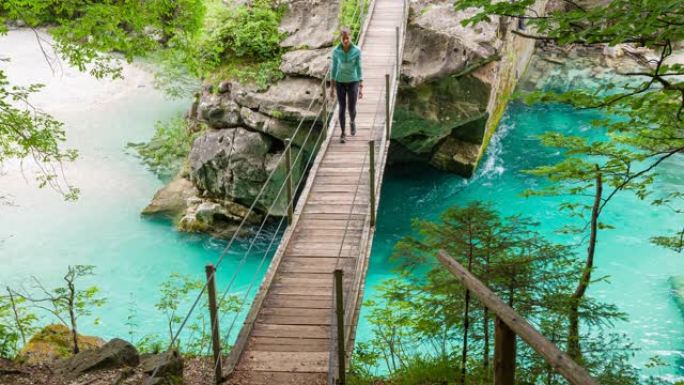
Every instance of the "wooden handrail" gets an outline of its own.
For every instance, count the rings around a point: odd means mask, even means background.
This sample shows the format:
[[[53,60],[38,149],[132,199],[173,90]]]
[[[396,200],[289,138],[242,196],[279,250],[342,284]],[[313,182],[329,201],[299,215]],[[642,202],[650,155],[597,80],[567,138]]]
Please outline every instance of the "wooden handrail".
[[[484,305],[490,310],[518,336],[543,357],[550,366],[561,375],[572,385],[600,385],[597,381],[591,377],[584,367],[580,366],[565,353],[536,330],[525,318],[521,316],[512,308],[501,300],[499,296],[493,292],[468,270],[452,258],[445,251],[440,250],[437,257],[440,262]]]

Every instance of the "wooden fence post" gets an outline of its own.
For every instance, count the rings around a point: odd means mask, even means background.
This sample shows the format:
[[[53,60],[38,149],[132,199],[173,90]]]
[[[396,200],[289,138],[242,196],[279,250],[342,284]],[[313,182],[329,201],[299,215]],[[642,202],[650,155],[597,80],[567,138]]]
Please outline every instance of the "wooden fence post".
[[[292,173],[291,150],[292,147],[290,138],[285,140],[286,152],[286,176],[287,190],[288,220],[288,224],[292,224],[293,220],[294,210],[293,194]]]
[[[345,343],[344,338],[345,334],[344,329],[344,313],[343,290],[343,270],[337,268],[334,272],[334,280],[336,296],[336,309],[337,329],[338,351],[338,385],[346,385],[345,350]]]
[[[516,334],[498,317],[495,318],[495,339],[494,362],[494,385],[514,385],[515,381],[516,353]]]
[[[215,383],[218,384],[222,382],[222,364],[220,340],[220,334],[219,321],[217,313],[216,291],[215,284],[215,272],[216,270],[212,263],[205,266],[205,270],[207,279],[208,297],[208,303],[210,315],[212,338],[213,355],[215,366]]]
[[[370,226],[374,228],[376,221],[376,204],[375,200],[376,196],[375,191],[375,141],[371,140],[369,143],[369,156],[370,160],[369,169],[370,184],[369,182],[370,198]]]

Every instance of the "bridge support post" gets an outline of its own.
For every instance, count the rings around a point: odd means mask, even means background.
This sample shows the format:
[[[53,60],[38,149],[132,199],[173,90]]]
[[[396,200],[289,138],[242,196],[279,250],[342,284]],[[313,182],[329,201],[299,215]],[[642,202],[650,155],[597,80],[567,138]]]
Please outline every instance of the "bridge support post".
[[[337,340],[338,344],[338,385],[346,385],[346,369],[345,360],[346,356],[345,349],[345,336],[344,313],[343,288],[343,270],[337,268],[334,272],[334,278],[336,301]]]
[[[371,140],[369,143],[369,172],[370,178],[369,182],[370,198],[370,226],[374,228],[376,221],[376,204],[375,200],[376,196],[375,191],[375,141]]]
[[[288,218],[288,224],[291,225],[293,221],[294,211],[293,192],[292,173],[291,150],[291,139],[286,139],[285,141],[286,151],[285,155],[286,159],[286,170],[287,196]]]
[[[327,128],[327,88],[326,79],[324,79],[322,85],[322,114],[321,118],[323,127],[323,135],[325,135],[325,132]]]
[[[214,375],[216,384],[220,384],[223,380],[222,375],[222,361],[221,354],[219,321],[217,311],[217,307],[215,281],[215,272],[216,270],[213,264],[209,264],[205,266],[205,270],[207,279],[208,297],[208,303],[210,315],[212,339],[213,356],[215,367],[215,373]]]
[[[495,322],[495,340],[494,363],[494,385],[514,385],[515,381],[516,353],[516,335],[500,318],[496,317]]]
[[[386,101],[385,105],[386,111],[386,139],[390,141],[391,127],[390,104],[390,74],[385,74],[385,91]]]
[[[395,77],[395,81],[397,80],[399,76],[400,60],[400,49],[399,51],[400,45],[400,28],[398,25],[395,29],[396,44],[395,51],[395,60],[396,58],[395,65],[396,70]]]

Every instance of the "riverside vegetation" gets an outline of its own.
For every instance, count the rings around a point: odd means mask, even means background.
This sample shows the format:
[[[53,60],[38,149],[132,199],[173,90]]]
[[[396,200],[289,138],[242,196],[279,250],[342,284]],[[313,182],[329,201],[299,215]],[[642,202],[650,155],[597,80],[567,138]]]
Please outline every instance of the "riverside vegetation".
[[[536,29],[527,37],[556,45],[641,44],[657,53],[649,69],[627,74],[623,87],[608,84],[600,90],[574,90],[564,93],[540,92],[527,96],[528,102],[561,102],[580,108],[602,108],[608,118],[595,121],[596,129],[607,133],[602,140],[593,142],[552,132],[541,139],[546,145],[564,150],[564,161],[528,172],[549,178],[548,188],[532,191],[528,195],[567,194],[570,198],[560,208],[581,219],[578,227],[560,229],[584,240],[588,253],[577,256],[574,246],[554,244],[535,230],[535,222],[522,216],[502,217],[485,202],[447,210],[438,222],[415,220],[417,236],[404,239],[395,247],[400,276],[383,284],[381,297],[368,302],[373,335],[369,342],[357,345],[351,369],[354,383],[430,384],[491,382],[492,318],[444,269],[433,265],[432,253],[444,248],[522,314],[531,319],[547,338],[566,350],[604,384],[660,384],[666,380],[642,377],[628,362],[634,347],[611,329],[612,322],[625,317],[617,308],[587,296],[587,289],[596,279],[592,274],[595,246],[601,232],[619,224],[602,223],[601,212],[616,194],[628,191],[650,200],[657,209],[673,209],[673,215],[681,215],[682,192],[657,191],[652,188],[659,165],[684,151],[684,83],[684,65],[668,62],[677,44],[684,39],[684,19],[680,0],[652,1],[617,0],[597,6],[571,1],[546,16],[530,16],[531,0],[512,3],[481,0],[456,1],[456,8],[481,7],[482,11],[467,21],[474,24],[496,15],[520,18]],[[262,87],[282,76],[278,63],[283,52],[277,27],[284,8],[266,0],[255,0],[251,8],[240,6],[229,10],[212,1],[98,3],[74,1],[59,5],[51,1],[10,1],[3,3],[0,16],[7,20],[21,20],[31,26],[50,26],[58,51],[72,63],[96,76],[121,76],[115,60],[154,55],[161,62],[158,82],[177,95],[193,92],[194,82],[177,82],[170,79],[203,78],[213,83],[233,77]],[[94,273],[92,266],[69,266],[64,287],[46,290],[36,279],[36,289],[46,296],[38,298],[34,292],[9,288],[0,298],[0,356],[14,360],[39,327],[36,309],[47,311],[70,330],[72,338],[66,355],[79,351],[78,320],[91,317],[103,300],[96,287],[80,288],[81,281]],[[42,167],[41,183],[56,189],[69,198],[77,197],[77,186],[62,185],[57,165],[78,156],[75,151],[62,149],[63,131],[60,122],[31,108],[27,98],[41,87],[13,88],[0,71],[0,160],[32,156]],[[160,125],[152,143],[137,147],[157,173],[170,176],[180,169],[194,132],[182,117],[167,125]],[[171,335],[179,321],[178,309],[203,283],[176,274],[163,284],[157,308],[167,321]],[[534,353],[521,345],[517,382],[524,384],[559,384],[564,382]],[[176,348],[191,356],[208,353],[207,320],[199,318],[189,327],[190,332]],[[127,321],[131,339],[141,351],[164,351],[169,342],[162,336],[136,336],[137,321],[133,310]],[[654,238],[653,243],[682,252],[684,228]],[[230,299],[224,311],[234,312],[239,303]],[[377,375],[377,367],[384,367],[386,375]],[[102,26],[93,20],[111,20]]]

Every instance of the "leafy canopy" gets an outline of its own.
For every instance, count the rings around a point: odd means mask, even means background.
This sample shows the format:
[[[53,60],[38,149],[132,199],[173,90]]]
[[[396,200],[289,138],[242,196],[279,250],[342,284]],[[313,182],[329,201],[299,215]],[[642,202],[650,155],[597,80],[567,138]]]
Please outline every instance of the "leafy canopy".
[[[534,0],[520,0],[512,2],[487,0],[461,0],[455,5],[458,10],[477,6],[481,11],[463,24],[475,24],[495,16],[523,18],[528,28],[511,32],[524,37],[562,46],[573,44],[593,45],[606,44],[610,45],[629,44],[650,48],[653,52],[645,58],[641,70],[618,74],[622,79],[604,84],[598,89],[576,89],[564,93],[536,92],[527,96],[527,102],[565,103],[580,109],[599,109],[605,113],[606,118],[594,121],[594,126],[606,132],[605,139],[594,140],[552,131],[542,136],[543,144],[563,149],[566,158],[558,163],[531,170],[532,174],[544,176],[554,183],[549,189],[540,193],[586,195],[592,187],[597,164],[609,191],[602,200],[601,211],[619,191],[633,191],[640,199],[650,199],[654,205],[671,207],[677,215],[682,213],[683,193],[653,189],[653,184],[660,166],[684,152],[684,65],[673,60],[674,45],[684,40],[684,8],[681,0],[614,0],[604,5],[586,6],[584,1],[563,0],[564,8],[542,15],[533,10]],[[675,234],[653,238],[655,243],[681,251],[684,245],[684,228],[675,230]],[[587,205],[565,205],[573,210],[586,209]]]

